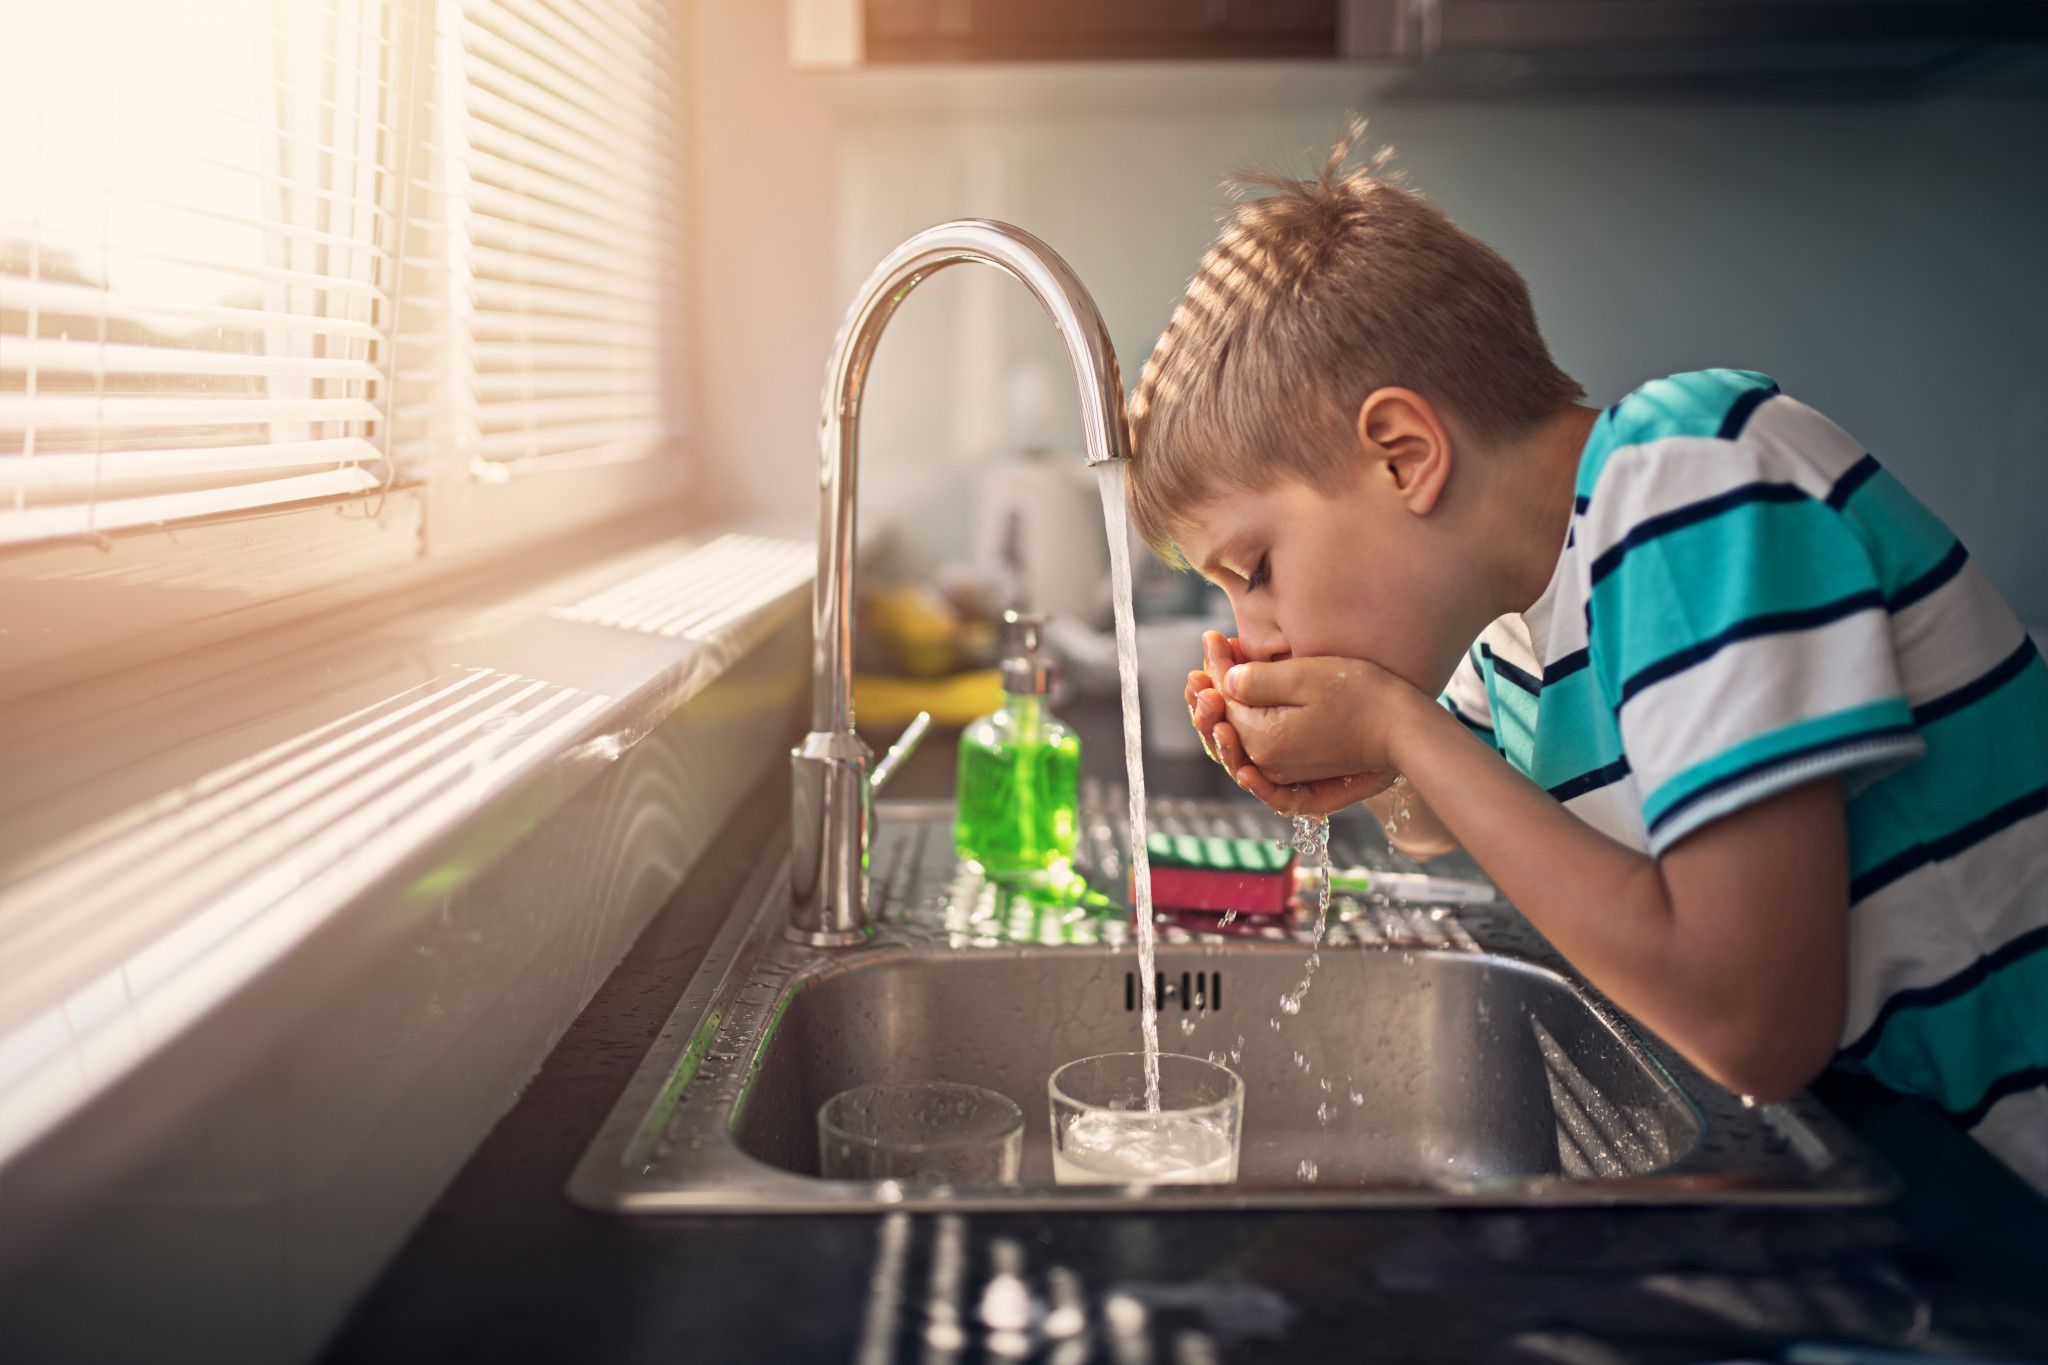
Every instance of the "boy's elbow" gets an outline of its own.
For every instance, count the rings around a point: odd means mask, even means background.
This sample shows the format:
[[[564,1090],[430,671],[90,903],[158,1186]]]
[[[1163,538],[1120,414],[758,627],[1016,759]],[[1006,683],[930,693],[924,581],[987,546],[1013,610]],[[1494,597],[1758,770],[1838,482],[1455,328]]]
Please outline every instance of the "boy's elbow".
[[[1425,862],[1457,852],[1461,845],[1445,831],[1428,834],[1403,832],[1390,837],[1390,842],[1396,850],[1418,863]]]
[[[1839,1023],[1816,1017],[1790,1021],[1766,1011],[1756,1011],[1734,1026],[1717,1029],[1692,1060],[1714,1080],[1733,1091],[1760,1102],[1783,1102],[1803,1092],[1829,1065],[1836,1051]]]

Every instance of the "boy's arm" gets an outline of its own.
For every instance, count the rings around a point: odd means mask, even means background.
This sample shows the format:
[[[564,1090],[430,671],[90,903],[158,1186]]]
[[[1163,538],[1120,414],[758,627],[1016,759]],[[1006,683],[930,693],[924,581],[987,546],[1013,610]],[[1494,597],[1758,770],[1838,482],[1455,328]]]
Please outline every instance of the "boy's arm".
[[[1840,779],[1831,776],[1792,788],[1707,824],[1653,859],[1600,834],[1471,736],[1441,707],[1415,693],[1400,724],[1391,728],[1391,757],[1413,786],[1434,800],[1443,823],[1518,908],[1591,982],[1715,1079],[1741,1093],[1772,1101],[1795,1094],[1826,1066],[1837,1046],[1846,1006],[1848,865],[1845,804]]]

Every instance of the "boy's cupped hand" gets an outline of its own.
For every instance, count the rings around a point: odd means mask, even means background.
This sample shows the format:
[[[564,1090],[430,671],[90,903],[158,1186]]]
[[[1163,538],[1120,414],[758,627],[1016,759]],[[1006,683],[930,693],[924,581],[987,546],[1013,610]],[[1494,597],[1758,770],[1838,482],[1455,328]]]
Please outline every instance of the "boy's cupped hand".
[[[1267,663],[1247,661],[1238,642],[1213,631],[1203,635],[1204,668],[1190,673],[1185,695],[1192,720],[1209,755],[1224,766],[1243,789],[1281,814],[1325,814],[1352,805],[1385,789],[1398,775],[1390,753],[1391,732],[1398,708],[1419,694],[1397,677],[1364,661],[1334,658],[1306,658]]]

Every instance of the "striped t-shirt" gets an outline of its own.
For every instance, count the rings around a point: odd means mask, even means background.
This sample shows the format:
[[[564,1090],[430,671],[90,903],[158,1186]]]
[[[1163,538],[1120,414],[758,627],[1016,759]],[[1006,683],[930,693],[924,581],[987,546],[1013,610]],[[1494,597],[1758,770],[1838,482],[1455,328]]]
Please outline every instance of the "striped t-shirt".
[[[1518,768],[1598,829],[1653,856],[1714,819],[1823,774],[1845,780],[1851,868],[1848,1007],[1838,1062],[1940,1105],[2037,1187],[2048,1192],[2048,670],[2020,622],[1946,527],[1840,428],[1757,373],[1715,369],[1651,381],[1602,414],[1581,453],[1570,533],[1549,585],[1530,610],[1492,623],[1450,680],[1443,703]]]

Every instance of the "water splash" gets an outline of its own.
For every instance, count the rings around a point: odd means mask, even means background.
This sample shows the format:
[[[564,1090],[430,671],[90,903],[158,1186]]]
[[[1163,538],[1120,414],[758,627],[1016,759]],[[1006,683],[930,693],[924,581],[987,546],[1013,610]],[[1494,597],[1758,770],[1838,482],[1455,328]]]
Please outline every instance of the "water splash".
[[[1388,788],[1389,800],[1386,819],[1382,828],[1390,841],[1397,838],[1401,829],[1412,822],[1412,811],[1410,807],[1410,788],[1405,776],[1397,776]]]
[[[1129,809],[1133,906],[1139,962],[1140,1010],[1148,1113],[1159,1110],[1158,1009],[1155,969],[1155,932],[1147,845],[1146,798],[1139,696],[1136,630],[1133,610],[1127,509],[1122,464],[1113,462],[1096,466],[1110,560]]]
[[[1328,816],[1294,816],[1292,820],[1291,846],[1315,880],[1317,909],[1311,944],[1304,975],[1294,990],[1281,996],[1279,1006],[1284,1014],[1298,1015],[1320,963],[1320,947],[1326,933],[1331,896],[1332,877],[1329,852],[1330,826]]]

